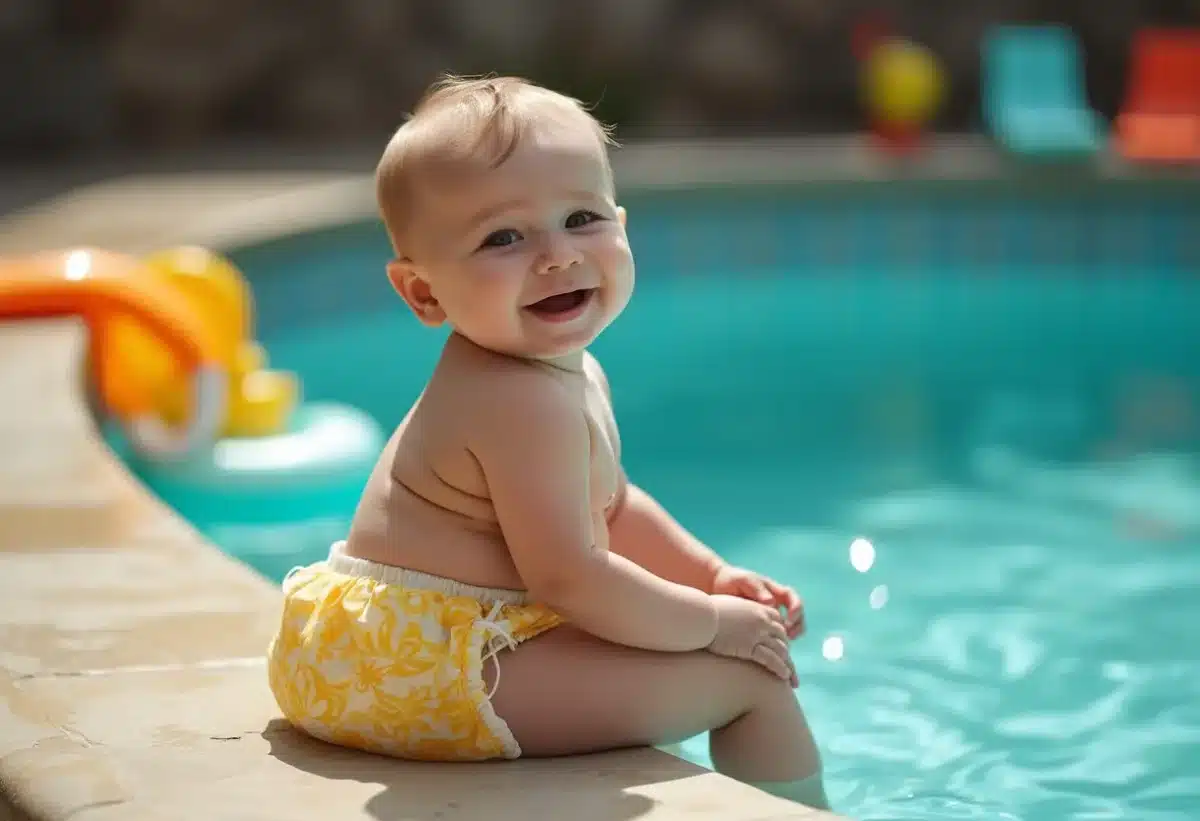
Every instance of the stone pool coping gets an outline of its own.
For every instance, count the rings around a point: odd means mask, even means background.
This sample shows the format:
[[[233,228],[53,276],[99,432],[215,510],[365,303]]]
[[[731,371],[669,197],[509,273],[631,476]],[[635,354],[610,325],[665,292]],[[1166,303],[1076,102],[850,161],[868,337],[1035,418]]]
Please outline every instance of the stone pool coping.
[[[0,819],[120,819],[260,818],[487,819],[573,818],[579,821],[756,821],[837,818],[785,802],[657,750],[647,749],[555,760],[455,766],[418,765],[345,751],[303,738],[283,724],[265,684],[262,656],[277,614],[278,587],[216,548],[142,487],[100,439],[80,386],[86,335],[79,321],[68,319],[0,323],[0,390],[11,397],[0,410]],[[373,214],[369,178],[362,174],[292,172],[172,174],[127,177],[75,190],[0,221],[0,255],[63,246],[92,245],[135,253],[183,242],[226,248],[367,217]],[[675,151],[640,155],[646,173]]]

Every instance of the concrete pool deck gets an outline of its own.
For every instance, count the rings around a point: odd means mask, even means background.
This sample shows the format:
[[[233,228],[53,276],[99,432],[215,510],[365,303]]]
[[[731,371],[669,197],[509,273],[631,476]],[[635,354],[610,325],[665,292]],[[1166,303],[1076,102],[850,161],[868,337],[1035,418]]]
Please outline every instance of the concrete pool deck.
[[[0,821],[17,820],[361,818],[516,821],[568,817],[581,821],[754,821],[837,818],[790,804],[654,749],[582,757],[483,765],[418,765],[346,751],[303,738],[283,724],[266,685],[262,656],[277,616],[278,587],[215,548],[146,491],[102,442],[87,406],[81,380],[87,335],[78,320],[0,322],[0,389],[11,398],[0,407],[0,789]],[[367,216],[373,207],[369,179],[361,174],[282,172],[132,176],[73,190],[0,220],[0,256],[54,247],[89,245],[135,253],[183,242],[228,247]],[[640,155],[645,175],[677,152]]]

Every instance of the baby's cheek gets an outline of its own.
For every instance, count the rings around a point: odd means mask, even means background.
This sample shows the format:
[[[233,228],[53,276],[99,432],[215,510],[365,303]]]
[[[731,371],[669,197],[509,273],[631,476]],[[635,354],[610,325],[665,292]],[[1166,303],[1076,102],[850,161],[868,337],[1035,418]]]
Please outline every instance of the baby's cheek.
[[[474,297],[493,307],[497,302],[502,303],[516,301],[523,286],[523,276],[512,270],[511,266],[497,265],[474,278],[472,291]]]
[[[617,243],[606,248],[604,254],[604,264],[606,269],[627,278],[633,266],[633,259],[627,244]]]

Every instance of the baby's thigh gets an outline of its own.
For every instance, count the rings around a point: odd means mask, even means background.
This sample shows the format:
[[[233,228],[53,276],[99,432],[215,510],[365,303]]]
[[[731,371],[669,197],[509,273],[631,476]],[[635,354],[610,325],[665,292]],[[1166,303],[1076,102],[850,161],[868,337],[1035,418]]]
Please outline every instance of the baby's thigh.
[[[507,723],[525,756],[569,755],[635,746],[673,743],[730,723],[765,698],[791,694],[788,684],[754,664],[701,651],[685,653],[654,652],[609,643],[566,624],[501,654],[499,686],[491,701],[499,717]]]

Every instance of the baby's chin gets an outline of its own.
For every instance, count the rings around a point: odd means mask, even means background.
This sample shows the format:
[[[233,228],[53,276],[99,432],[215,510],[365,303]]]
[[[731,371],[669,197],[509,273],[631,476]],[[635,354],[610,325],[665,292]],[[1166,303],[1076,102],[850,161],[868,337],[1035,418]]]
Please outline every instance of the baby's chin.
[[[585,336],[573,336],[568,339],[549,341],[524,341],[511,347],[508,352],[509,355],[532,360],[547,361],[564,359],[580,355],[594,340],[598,334],[589,334]]]
[[[472,333],[469,329],[454,327],[455,333],[480,349],[504,356],[520,359],[546,361],[566,358],[579,354],[587,348],[598,334],[591,334],[584,338],[569,338],[558,340],[543,340],[523,337],[500,339]]]

